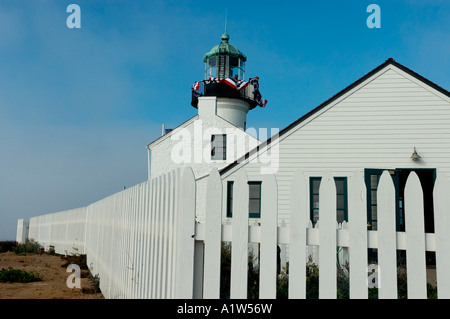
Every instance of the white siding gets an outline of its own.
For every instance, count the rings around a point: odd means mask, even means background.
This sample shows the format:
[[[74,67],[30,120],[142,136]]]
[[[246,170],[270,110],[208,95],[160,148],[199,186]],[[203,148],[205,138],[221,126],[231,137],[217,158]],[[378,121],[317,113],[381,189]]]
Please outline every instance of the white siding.
[[[192,167],[196,178],[208,175],[212,167],[221,169],[232,163],[239,157],[258,144],[258,140],[241,129],[224,120],[218,116],[212,116],[205,118],[198,118],[170,133],[171,135],[164,139],[151,145],[151,178],[156,177],[169,172],[174,169],[184,167]],[[211,134],[227,134],[227,155],[225,160],[211,160],[210,152],[211,150]],[[187,142],[188,148],[190,152],[189,161],[179,163],[172,158],[172,152],[175,148],[175,154],[183,154],[177,152],[182,142]],[[190,137],[189,140],[182,140],[182,130],[186,133],[185,137]],[[228,135],[231,131],[235,136]],[[231,146],[234,141],[234,148]]]
[[[206,201],[206,178],[213,167],[221,169],[232,163],[251,149],[260,143],[259,141],[251,135],[218,116],[213,115],[208,117],[196,118],[185,125],[170,133],[171,134],[177,134],[183,128],[190,138],[183,141],[192,143],[189,147],[191,154],[189,161],[181,163],[174,162],[172,155],[172,151],[175,147],[179,147],[182,144],[181,135],[173,135],[151,145],[151,179],[171,171],[178,168],[192,167],[197,183],[197,193],[196,210],[198,219],[203,220],[205,215]],[[211,148],[211,134],[227,134],[226,160],[211,160],[210,156]],[[172,136],[179,136],[173,139]]]
[[[366,168],[392,169],[397,168],[436,168],[450,174],[450,99],[444,95],[391,64],[384,68],[286,133],[280,138],[279,149],[279,168],[276,174],[279,187],[278,192],[280,221],[288,218],[290,192],[289,183],[295,170],[300,169],[308,176],[320,176],[321,172],[329,170],[336,176],[348,176],[356,170],[362,171]],[[261,179],[260,167],[265,166],[256,157],[252,157],[249,163],[236,166],[221,177],[226,180],[234,178],[234,172],[244,166],[250,179]],[[422,157],[420,161],[414,162],[410,158],[415,146]]]

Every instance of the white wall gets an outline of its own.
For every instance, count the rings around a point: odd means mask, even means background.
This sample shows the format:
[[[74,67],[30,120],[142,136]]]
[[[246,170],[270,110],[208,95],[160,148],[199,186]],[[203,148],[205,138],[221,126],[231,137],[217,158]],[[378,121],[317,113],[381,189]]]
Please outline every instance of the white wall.
[[[151,177],[153,178],[177,168],[191,167],[198,182],[197,185],[197,217],[202,221],[206,207],[206,186],[204,176],[207,176],[212,168],[215,167],[219,170],[232,163],[243,155],[249,150],[257,146],[259,142],[256,138],[218,116],[212,114],[194,118],[175,130],[169,133],[166,138],[162,138],[151,145]],[[211,160],[211,134],[227,134],[227,153],[226,160]],[[190,153],[190,155],[185,158],[173,159],[173,153],[184,155]],[[187,149],[182,149],[181,145],[186,145]]]
[[[192,167],[196,178],[200,178],[208,174],[211,168],[215,167],[220,169],[232,163],[259,143],[256,137],[256,129],[251,136],[244,130],[249,104],[239,99],[208,97],[199,97],[198,106],[198,115],[188,120],[170,132],[148,145],[151,153],[150,173],[152,177],[167,173],[175,168],[186,167]],[[211,160],[211,134],[227,134],[227,149],[226,160]]]
[[[217,115],[238,127],[245,129],[246,125],[246,120],[247,114],[249,110],[249,104],[243,100],[227,98],[217,98]]]
[[[192,168],[197,179],[208,174],[211,168],[215,167],[220,169],[232,163],[237,159],[259,143],[257,139],[218,116],[211,114],[212,115],[201,117],[196,117],[180,127],[164,136],[150,145],[151,157],[151,177],[155,177],[177,168],[188,167]],[[226,160],[211,160],[211,134],[227,134],[227,153]],[[181,146],[186,144],[186,149]]]
[[[349,176],[355,170],[362,171],[366,168],[392,169],[397,168],[436,168],[450,175],[450,99],[412,76],[392,65],[388,66],[342,96],[282,136],[279,145],[279,168],[276,173],[278,185],[279,211],[280,221],[288,218],[290,191],[289,185],[293,172],[297,169],[303,170],[306,176],[320,176],[323,171],[330,170],[334,176]],[[259,168],[263,166],[255,155],[248,164],[241,164],[223,175],[225,193],[227,180],[233,180],[236,170],[243,167],[252,180],[261,180],[262,176]],[[412,161],[410,157],[415,146],[422,158],[419,162]]]

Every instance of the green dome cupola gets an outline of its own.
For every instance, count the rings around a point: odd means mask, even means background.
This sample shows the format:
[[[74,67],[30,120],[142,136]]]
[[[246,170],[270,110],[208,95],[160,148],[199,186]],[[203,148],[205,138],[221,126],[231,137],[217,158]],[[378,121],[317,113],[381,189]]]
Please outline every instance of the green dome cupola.
[[[244,80],[245,74],[245,68],[246,56],[233,45],[229,43],[230,36],[225,32],[221,37],[221,43],[213,47],[209,52],[205,54],[203,61],[205,62],[205,80],[211,78],[226,78],[233,77],[239,80]]]
[[[204,80],[195,82],[191,87],[192,95],[191,105],[199,110],[199,114],[206,114],[215,113],[234,125],[245,129],[247,112],[258,106],[265,107],[267,100],[263,99],[259,90],[259,77],[257,76],[245,80],[245,65],[247,58],[242,52],[229,42],[230,37],[225,30],[221,37],[221,42],[213,47],[204,55],[203,60],[205,64],[205,76]],[[205,97],[214,97],[217,99],[205,99]]]

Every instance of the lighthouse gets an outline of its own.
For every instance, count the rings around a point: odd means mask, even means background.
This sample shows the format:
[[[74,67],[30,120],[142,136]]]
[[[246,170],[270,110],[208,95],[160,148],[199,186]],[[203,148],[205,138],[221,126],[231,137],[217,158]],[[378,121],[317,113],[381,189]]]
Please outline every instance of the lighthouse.
[[[220,43],[212,47],[203,57],[204,67],[204,78],[191,86],[192,93],[191,106],[196,108],[198,113],[175,128],[168,130],[164,128],[160,137],[147,145],[148,153],[148,176],[158,176],[182,167],[191,167],[196,178],[201,178],[209,174],[213,167],[221,169],[240,158],[261,143],[258,139],[247,131],[247,115],[249,111],[259,106],[264,107],[266,102],[262,100],[259,90],[259,77],[245,79],[245,65],[247,58],[242,52],[229,42],[230,37],[226,32],[221,36]]]
[[[204,81],[196,82],[193,87],[191,105],[198,109],[198,113],[200,117],[215,115],[219,116],[239,128],[246,129],[247,117],[248,112],[258,106],[265,106],[266,101],[261,100],[261,95],[259,91],[259,81],[258,77],[252,78],[245,80],[245,64],[247,60],[246,56],[235,46],[229,43],[230,37],[226,32],[221,37],[221,42],[204,55],[203,61],[205,65],[205,70]]]

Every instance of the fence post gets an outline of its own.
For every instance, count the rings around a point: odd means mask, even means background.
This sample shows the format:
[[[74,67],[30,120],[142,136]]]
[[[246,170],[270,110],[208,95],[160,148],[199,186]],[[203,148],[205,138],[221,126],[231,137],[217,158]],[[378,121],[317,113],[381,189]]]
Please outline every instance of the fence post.
[[[222,207],[222,181],[217,168],[213,168],[208,178],[206,196],[205,231],[205,241],[204,276],[204,287],[203,294],[204,298],[219,299],[220,297],[220,285],[221,251],[221,229]]]
[[[349,233],[349,241],[350,245],[349,249],[350,271],[349,277],[350,283],[350,298],[353,299],[359,298],[364,299],[368,299],[367,274],[367,262],[368,258],[367,253],[367,231],[366,198],[366,188],[362,174],[357,170],[349,180],[349,190],[348,215],[349,221],[348,225]]]
[[[278,207],[278,190],[275,175],[271,174],[265,174],[262,179],[261,212],[261,235],[260,262],[260,278],[259,297],[263,299],[276,299],[277,270],[277,229],[278,215],[277,211]]]
[[[249,189],[247,175],[244,169],[242,169],[237,172],[235,182],[234,181],[233,193],[232,240],[231,276],[230,293],[230,297],[233,299],[247,299],[247,288],[248,278],[247,274],[248,270],[248,237],[249,227],[248,223],[249,215]]]
[[[319,222],[320,220],[319,230],[319,299],[336,299],[337,295],[336,258],[336,249],[337,245],[336,240],[336,188],[334,179],[331,172],[326,172],[322,178],[319,189]]]
[[[405,218],[406,248],[407,270],[407,290],[409,299],[427,299],[427,294],[426,272],[425,249],[424,216],[424,209],[423,194],[419,178],[415,172],[411,172],[408,177],[405,188]]]
[[[439,171],[438,172],[433,192],[434,202],[434,218],[436,242],[436,273],[437,279],[438,299],[450,299],[450,254],[448,253],[450,250],[450,201],[449,197],[450,193],[450,184],[445,174]]]
[[[378,252],[379,288],[378,290],[380,299],[397,299],[397,277],[396,244],[396,233],[395,188],[391,177],[388,171],[384,171],[381,176],[379,183],[377,192],[378,208],[377,212],[378,216]]]
[[[195,211],[196,189],[196,184],[192,168],[188,167],[184,169],[180,184],[179,203],[178,209],[177,234],[176,282],[175,297],[181,299],[193,299],[194,268],[194,254],[195,232]]]
[[[290,228],[290,234],[289,248],[290,252],[289,265],[289,283],[288,287],[289,291],[289,298],[306,299],[306,236],[307,220],[309,220],[307,207],[308,199],[308,190],[305,178],[302,172],[298,170],[296,170],[293,176],[291,187]]]

